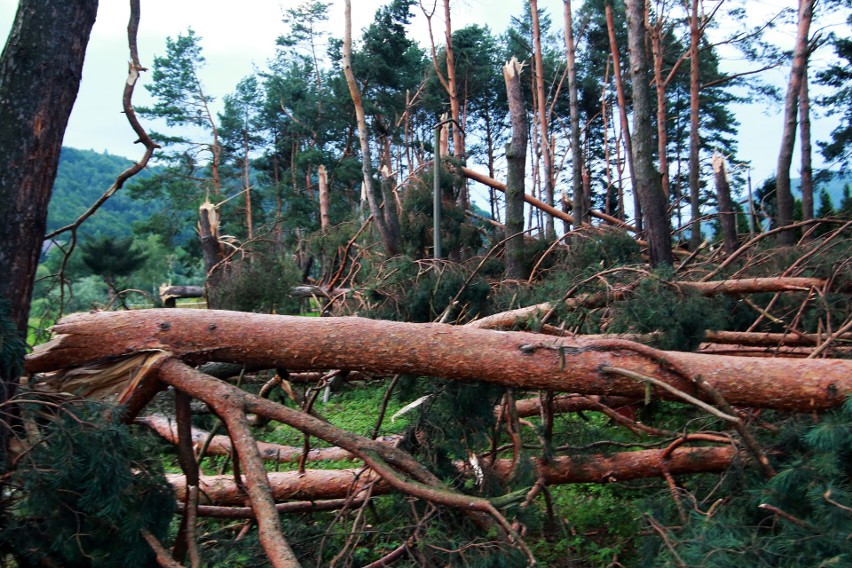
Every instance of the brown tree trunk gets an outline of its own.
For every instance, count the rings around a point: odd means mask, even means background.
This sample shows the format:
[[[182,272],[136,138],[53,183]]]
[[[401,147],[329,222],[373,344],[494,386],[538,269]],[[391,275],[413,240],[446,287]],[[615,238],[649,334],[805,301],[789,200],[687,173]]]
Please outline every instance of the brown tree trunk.
[[[20,0],[15,19],[0,58],[0,219],[0,302],[8,302],[9,316],[22,341],[26,341],[29,314],[37,266],[45,233],[48,207],[56,174],[64,132],[78,91],[87,44],[97,11],[98,0],[50,3],[32,0]],[[15,372],[19,362],[11,360],[12,350],[8,349],[0,366],[0,404],[5,407],[15,392],[19,378]],[[6,410],[4,424],[0,429],[0,473],[5,472],[9,433],[8,424],[10,412]]]
[[[545,95],[543,62],[540,33],[539,13],[537,4],[537,0],[530,0],[530,5],[534,53],[534,74],[539,131],[543,170],[543,182],[544,201],[553,208],[555,203],[554,186],[554,172],[548,124],[547,100]],[[545,220],[545,235],[547,239],[554,239],[556,235],[553,215],[546,215]]]
[[[344,41],[342,53],[344,74],[355,109],[362,157],[362,173],[368,205],[388,256],[396,256],[399,252],[399,243],[392,238],[380,209],[380,197],[372,182],[372,166],[368,132],[361,94],[352,69],[351,56],[352,45],[351,30],[351,0],[345,0],[345,26]],[[392,202],[385,207],[395,206]]]
[[[645,46],[646,40],[646,33],[644,21],[644,0],[627,0],[628,37],[633,93],[633,158],[636,186],[639,196],[649,248],[650,264],[654,266],[673,264],[670,227],[665,198],[660,182],[660,175],[654,167],[653,152],[653,130],[651,124],[652,107],[648,85],[648,59]]]
[[[21,0],[13,26],[0,59],[0,144],[2,160],[0,171],[0,211],[3,221],[0,226],[0,299],[10,301],[10,315],[22,336],[26,336],[33,283],[47,220],[47,208],[56,174],[64,131],[78,91],[87,44],[98,6],[97,0],[58,3],[47,6],[41,1]]]
[[[618,46],[616,42],[613,11],[610,2],[606,2],[605,9],[606,19],[611,52],[613,60],[613,75],[615,84],[620,115],[620,122],[624,140],[624,145],[627,155],[627,160],[634,200],[634,210],[635,226],[640,233],[643,229],[643,223],[640,200],[639,199],[633,154],[632,136],[630,130],[627,112],[625,90],[622,77],[622,70]]]
[[[700,376],[735,405],[798,410],[821,409],[841,404],[852,387],[852,361],[827,359],[784,361],[657,351],[628,341],[595,340],[591,341],[518,332],[502,332],[440,324],[415,324],[354,318],[306,318],[205,310],[168,309],[77,314],[65,318],[53,328],[58,338],[27,358],[27,370],[31,373],[70,368],[143,351],[161,351],[194,363],[212,360],[295,370],[322,369],[344,369],[389,374],[402,373],[463,381],[479,380],[517,387],[589,394],[643,397],[646,386],[640,381],[601,370],[610,366],[661,379],[694,396],[702,396],[689,377]],[[662,390],[656,394],[664,399],[674,396]]]
[[[329,211],[330,209],[330,199],[328,185],[328,179],[326,169],[324,165],[320,165],[318,169],[319,189],[320,224],[321,230],[325,231],[329,229],[330,225]]]
[[[699,77],[699,47],[700,33],[698,17],[698,10],[699,0],[691,0],[691,6],[689,19],[690,35],[690,135],[688,178],[690,192],[690,213],[691,217],[690,230],[690,249],[696,251],[702,242],[701,226],[700,195],[700,158],[699,154],[700,146],[699,93],[700,86]]]
[[[797,124],[797,115],[799,108],[799,99],[805,74],[807,69],[809,29],[816,0],[799,0],[797,35],[793,51],[792,62],[785,103],[783,128],[776,172],[777,215],[776,222],[777,227],[786,227],[793,222],[794,203],[790,183],[790,174]],[[779,243],[790,245],[794,243],[794,231],[783,231],[779,236]]]
[[[226,268],[223,263],[224,256],[219,238],[219,214],[215,206],[206,200],[199,208],[199,215],[198,230],[206,271],[206,279],[205,283],[208,308],[215,309],[219,307],[218,288],[225,274]]]
[[[570,134],[572,161],[573,216],[578,227],[587,222],[590,205],[587,201],[587,196],[584,190],[582,173],[583,165],[582,155],[580,149],[580,121],[575,57],[576,51],[573,32],[571,0],[564,0],[564,32],[566,51],[567,72],[569,96]]]
[[[812,157],[810,107],[808,76],[808,62],[806,58],[805,69],[803,73],[799,101],[799,110],[801,127],[800,134],[801,158],[801,181],[800,188],[802,199],[802,221],[812,220],[814,216],[814,193]]]
[[[592,454],[580,458],[562,457],[552,458],[546,466],[534,459],[540,478],[548,485],[583,483],[608,483],[664,476],[665,472],[675,475],[723,471],[729,467],[738,453],[733,446],[716,447],[680,447],[669,453],[665,450],[645,450],[621,452],[610,455]],[[357,494],[372,483],[372,495],[388,494],[392,488],[372,471],[355,468],[334,470],[307,470],[303,472],[272,472],[268,474],[275,501],[340,499]],[[245,496],[231,475],[203,476],[200,481],[200,492],[204,504],[231,505],[239,506],[244,504]],[[504,459],[495,461],[493,471],[500,480],[508,481],[512,476],[513,460]],[[183,475],[169,474],[167,478],[180,501],[186,494],[186,482]]]
[[[728,182],[724,156],[714,151],[713,162],[717,200],[718,216],[724,244],[725,252],[729,255],[734,253],[738,247],[736,214],[733,205],[730,192],[730,187]]]
[[[514,56],[503,68],[512,125],[512,138],[506,149],[507,171],[507,183],[505,187],[506,199],[506,236],[505,251],[506,277],[510,279],[525,279],[528,275],[525,268],[524,223],[525,170],[526,160],[527,127],[520,82],[521,65]]]

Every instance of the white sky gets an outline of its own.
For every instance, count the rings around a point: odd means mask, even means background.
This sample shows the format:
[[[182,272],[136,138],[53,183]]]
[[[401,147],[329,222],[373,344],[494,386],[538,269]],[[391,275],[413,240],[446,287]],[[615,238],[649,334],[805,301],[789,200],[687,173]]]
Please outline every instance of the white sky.
[[[239,80],[252,72],[253,66],[262,68],[275,51],[275,39],[286,31],[281,19],[284,8],[298,5],[300,0],[245,0],[239,3],[228,0],[142,0],[142,16],[138,40],[142,65],[152,66],[154,56],[164,54],[166,36],[175,37],[190,26],[203,38],[202,45],[207,64],[202,78],[209,92],[219,100],[233,90]],[[69,146],[124,155],[134,159],[141,157],[142,149],[133,145],[134,136],[121,113],[121,97],[127,70],[126,24],[129,12],[128,2],[121,0],[100,0],[99,14],[89,43],[81,88],[64,141]],[[741,123],[740,158],[753,161],[755,184],[774,172],[781,129],[780,108],[765,109],[765,102],[737,111]],[[452,13],[454,30],[473,23],[489,25],[498,34],[507,28],[512,15],[520,15],[522,1],[454,0]],[[353,0],[353,34],[357,40],[360,31],[372,21],[375,11],[386,0]],[[0,38],[5,40],[14,18],[18,0],[0,0]],[[329,28],[333,36],[343,37],[343,0],[332,0]],[[539,6],[550,13],[555,32],[562,28],[562,0],[539,0]],[[415,4],[415,18],[410,28],[412,36],[426,46],[429,39],[425,20]],[[816,116],[813,120],[814,140],[826,138],[834,123]],[[135,105],[144,105],[150,100],[143,86],[150,77],[149,73],[143,75],[134,97]],[[436,39],[440,44],[443,36],[443,11],[439,8],[433,20]],[[772,80],[785,85],[788,68],[771,71]],[[758,7],[786,2],[764,0],[748,4]],[[798,166],[794,163],[792,174],[796,176]]]

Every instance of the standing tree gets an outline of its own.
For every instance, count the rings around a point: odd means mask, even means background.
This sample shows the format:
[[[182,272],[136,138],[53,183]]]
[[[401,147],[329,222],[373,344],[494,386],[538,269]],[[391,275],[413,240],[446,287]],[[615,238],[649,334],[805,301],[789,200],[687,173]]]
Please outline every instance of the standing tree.
[[[0,203],[0,244],[0,302],[9,301],[9,319],[22,338],[26,335],[35,274],[46,226],[48,205],[57,169],[63,136],[79,87],[86,48],[98,7],[97,0],[53,3],[48,7],[38,0],[21,0],[12,29],[0,59]],[[5,404],[14,393],[18,379],[17,366],[4,357],[0,370],[0,404]],[[0,471],[5,471],[9,432],[5,426],[0,429]]]
[[[503,68],[512,124],[512,138],[506,149],[506,156],[508,167],[506,194],[506,277],[512,279],[522,279],[527,277],[525,269],[525,256],[523,232],[524,224],[524,197],[527,133],[526,114],[523,107],[523,99],[521,91],[520,78],[522,66],[514,56]]]
[[[628,0],[627,4],[628,38],[630,57],[630,65],[633,87],[633,133],[632,156],[634,167],[636,186],[645,221],[651,266],[671,265],[673,261],[669,220],[666,208],[666,199],[661,186],[660,175],[654,167],[653,146],[654,137],[651,122],[652,105],[649,89],[648,71],[649,65],[646,47],[646,32],[644,14],[644,0]]]
[[[816,0],[799,0],[798,21],[796,39],[793,51],[792,63],[785,102],[784,121],[776,172],[777,186],[777,227],[785,227],[793,222],[794,203],[790,183],[790,173],[797,126],[797,115],[799,108],[799,100],[807,67],[810,25]],[[793,231],[782,231],[779,236],[779,243],[793,245],[795,236]]]

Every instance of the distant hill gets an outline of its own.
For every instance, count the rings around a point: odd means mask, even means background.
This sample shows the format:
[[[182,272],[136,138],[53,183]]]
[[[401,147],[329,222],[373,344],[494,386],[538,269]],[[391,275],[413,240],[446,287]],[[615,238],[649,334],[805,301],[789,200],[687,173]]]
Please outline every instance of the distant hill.
[[[93,204],[114,182],[117,175],[134,163],[127,158],[106,153],[63,147],[61,152],[57,176],[49,206],[48,223],[48,232],[73,222]],[[89,236],[97,234],[114,237],[130,237],[132,222],[149,217],[148,205],[133,200],[127,195],[126,186],[108,200],[97,213],[85,222],[79,232],[79,236]],[[151,175],[144,171],[137,175]]]

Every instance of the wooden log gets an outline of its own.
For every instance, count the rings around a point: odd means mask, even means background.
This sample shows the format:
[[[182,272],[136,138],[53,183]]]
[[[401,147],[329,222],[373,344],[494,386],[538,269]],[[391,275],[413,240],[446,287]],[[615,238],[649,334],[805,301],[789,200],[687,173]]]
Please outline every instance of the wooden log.
[[[610,455],[595,454],[572,458],[564,456],[554,458],[544,467],[537,459],[532,462],[547,485],[582,483],[611,483],[637,479],[662,477],[665,470],[672,475],[677,475],[723,471],[728,468],[737,455],[737,450],[731,446],[712,447],[681,447],[674,450],[669,457],[665,459],[666,450],[647,450],[620,452]],[[268,477],[275,501],[340,499],[358,494],[372,484],[372,496],[390,493],[392,488],[369,468],[351,468],[334,470],[314,470],[279,472],[269,472]],[[202,476],[199,487],[201,505],[244,505],[247,498],[235,483],[233,475]],[[183,501],[186,491],[185,477],[180,474],[168,474],[167,479],[175,491],[177,499]],[[513,463],[509,458],[495,461],[493,471],[500,479],[507,480],[512,473]]]
[[[615,367],[656,378],[694,396],[703,397],[694,383],[674,370],[702,378],[734,405],[808,411],[840,405],[852,389],[852,361],[835,359],[782,360],[657,351],[628,341],[590,340],[517,332],[504,332],[440,324],[417,324],[350,317],[336,318],[314,318],[243,313],[215,310],[157,309],[119,312],[79,313],[63,319],[54,328],[57,337],[28,356],[25,367],[30,374],[57,371],[115,359],[143,351],[163,351],[192,364],[213,360],[296,370],[341,369],[390,374],[402,373],[466,381],[483,381],[520,388],[539,389],[586,394],[644,397],[646,385],[634,379],[602,370]],[[654,395],[663,398],[677,398],[661,390]]]

